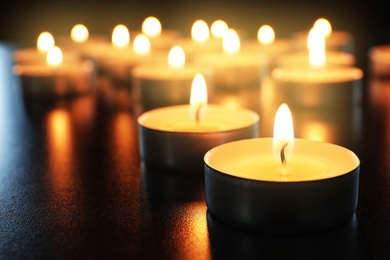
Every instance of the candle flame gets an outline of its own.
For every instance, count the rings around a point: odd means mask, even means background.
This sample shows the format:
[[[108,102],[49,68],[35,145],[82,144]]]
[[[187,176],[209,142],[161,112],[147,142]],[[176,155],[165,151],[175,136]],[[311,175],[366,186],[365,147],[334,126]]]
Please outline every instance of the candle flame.
[[[309,33],[307,42],[309,51],[309,65],[315,68],[321,68],[325,66],[326,58],[325,37],[322,33],[322,32],[317,29],[313,27],[310,31]]]
[[[112,45],[118,48],[123,48],[129,45],[130,40],[130,36],[129,31],[125,25],[121,24],[118,24],[114,29],[112,35]]]
[[[273,43],[275,39],[275,33],[272,27],[268,25],[264,25],[259,28],[257,37],[260,44],[265,45],[269,45]]]
[[[211,35],[215,38],[222,38],[227,31],[228,30],[228,26],[227,23],[222,20],[217,20],[213,22],[211,26]]]
[[[76,42],[80,43],[84,42],[88,39],[89,35],[89,33],[87,27],[81,24],[78,24],[74,26],[71,31],[71,37],[74,42]]]
[[[160,35],[162,30],[162,27],[160,21],[155,17],[150,16],[145,19],[142,25],[142,33],[150,37],[156,37]]]
[[[228,29],[223,38],[223,50],[227,53],[236,53],[240,51],[240,40],[237,33],[234,29]]]
[[[57,66],[61,64],[63,59],[63,57],[62,52],[60,48],[56,46],[54,46],[49,50],[47,54],[46,59],[47,64],[49,64],[53,66]]]
[[[191,30],[191,34],[192,38],[195,42],[202,43],[208,40],[209,39],[209,35],[210,33],[209,28],[206,22],[202,20],[198,20],[194,22],[194,23]]]
[[[313,27],[318,29],[325,37],[329,37],[331,35],[332,31],[332,27],[330,23],[327,19],[323,18],[318,18],[320,19],[317,19],[313,26]]]
[[[282,104],[279,108],[275,116],[274,126],[273,141],[273,152],[275,160],[280,161],[281,159],[287,161],[291,158],[293,152],[294,140],[294,135],[293,122],[291,112],[289,108],[286,104]],[[282,152],[283,151],[283,159],[282,157]]]
[[[196,75],[193,80],[192,84],[190,100],[190,113],[191,117],[193,117],[196,122],[199,123],[202,118],[204,118],[207,108],[207,89],[205,80],[202,74],[196,74]]]
[[[134,40],[133,47],[135,51],[136,52],[140,54],[146,54],[150,52],[151,46],[150,41],[145,35],[141,34],[140,34],[136,36]]]
[[[168,62],[169,66],[174,67],[184,67],[185,63],[185,55],[184,51],[181,47],[176,45],[177,46],[173,46],[170,51],[168,57]]]
[[[37,43],[37,48],[39,52],[43,53],[47,53],[47,51],[55,45],[55,42],[53,36],[48,32],[43,32],[38,36]]]

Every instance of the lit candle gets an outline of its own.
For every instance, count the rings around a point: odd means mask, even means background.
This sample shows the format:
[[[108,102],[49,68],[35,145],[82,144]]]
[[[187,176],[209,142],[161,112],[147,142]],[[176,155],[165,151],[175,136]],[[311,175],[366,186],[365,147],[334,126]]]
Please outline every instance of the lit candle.
[[[183,104],[188,103],[188,98],[190,94],[191,83],[194,77],[198,73],[202,73],[206,78],[209,87],[208,90],[210,95],[213,89],[211,81],[213,75],[211,70],[192,64],[186,64],[186,56],[183,49],[179,46],[173,46],[170,51],[167,58],[165,55],[164,60],[161,60],[154,58],[149,62],[144,63],[134,67],[131,74],[133,85],[133,90],[132,92],[135,105],[140,107],[144,111],[159,107]]]
[[[363,72],[358,68],[350,66],[339,66],[328,63],[328,53],[325,53],[325,46],[323,40],[324,36],[317,34],[314,30],[313,38],[309,38],[310,46],[309,54],[307,56],[308,64],[295,64],[295,66],[281,66],[273,70],[271,74],[276,84],[275,89],[279,99],[290,103],[294,105],[310,107],[322,106],[349,105],[361,102],[361,80],[363,76]]]
[[[327,51],[331,51],[342,52],[354,53],[354,39],[352,34],[346,31],[332,30],[332,26],[328,20],[324,18],[320,18],[315,21],[312,28],[316,28],[323,32],[323,33],[326,38]],[[306,48],[306,41],[309,31],[302,31],[294,33],[292,38],[294,43],[294,48],[297,50],[302,50]]]
[[[241,44],[237,32],[233,29],[229,29],[224,35],[222,43],[224,52],[215,52],[200,54],[196,57],[194,57],[194,61],[199,65],[212,68],[215,72],[214,81],[215,88],[221,89],[236,90],[242,88],[259,88],[262,75],[267,72],[267,58],[264,56],[253,55],[252,52],[241,51]]]
[[[39,97],[54,96],[70,96],[84,94],[91,90],[91,84],[94,77],[94,65],[90,62],[64,62],[63,58],[63,54],[60,48],[54,45],[47,53],[46,58],[46,63],[29,64],[19,64],[14,66],[13,69],[14,74],[20,76],[22,80],[24,94],[27,96]]]
[[[220,106],[207,104],[207,93],[205,80],[201,74],[197,74],[194,78],[192,86],[191,97],[191,104],[165,107],[152,110],[144,113],[138,119],[140,138],[140,152],[145,164],[149,167],[169,170],[181,172],[195,172],[201,175],[203,166],[203,157],[206,151],[215,146],[230,141],[256,137],[258,134],[258,122],[259,118],[257,114],[249,110],[241,109],[230,109]]]
[[[230,142],[213,148],[205,154],[205,182],[206,202],[209,211],[212,216],[224,223],[247,230],[271,233],[300,233],[317,231],[331,228],[345,223],[351,220],[357,207],[359,179],[359,159],[353,152],[343,147],[332,144],[293,138],[293,134],[291,113],[286,105],[282,105],[278,110],[275,120],[274,138],[259,138]]]

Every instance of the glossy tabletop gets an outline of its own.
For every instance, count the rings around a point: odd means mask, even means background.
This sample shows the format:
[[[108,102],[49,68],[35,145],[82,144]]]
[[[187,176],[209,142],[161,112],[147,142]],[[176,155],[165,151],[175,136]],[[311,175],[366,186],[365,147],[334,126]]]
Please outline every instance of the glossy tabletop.
[[[355,152],[361,160],[359,202],[355,217],[349,224],[330,230],[311,234],[289,235],[276,235],[245,232],[222,224],[208,214],[204,193],[203,174],[177,174],[150,169],[144,166],[139,154],[138,142],[137,117],[142,111],[135,107],[129,88],[113,83],[106,77],[100,76],[95,85],[95,91],[91,94],[68,99],[46,100],[24,98],[20,79],[12,73],[11,46],[1,44],[0,52],[0,259],[45,259],[49,258],[80,259],[110,259],[115,258],[138,259],[390,259],[390,83],[383,80],[375,80],[366,75],[364,79],[364,101],[360,104],[340,108],[314,109],[300,109],[292,107],[296,137],[325,141],[341,145]],[[260,137],[272,137],[273,117],[276,111],[275,105],[260,92],[268,91],[264,85],[262,89],[217,94],[211,98],[211,102],[250,108],[260,113]]]

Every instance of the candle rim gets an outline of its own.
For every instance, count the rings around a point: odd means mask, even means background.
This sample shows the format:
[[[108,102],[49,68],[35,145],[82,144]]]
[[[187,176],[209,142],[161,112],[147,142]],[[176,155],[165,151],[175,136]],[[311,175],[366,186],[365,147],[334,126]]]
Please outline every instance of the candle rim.
[[[140,127],[153,131],[164,133],[186,135],[211,134],[210,135],[219,133],[223,133],[230,132],[252,127],[254,124],[258,124],[260,117],[257,113],[251,110],[242,108],[234,108],[234,109],[212,104],[208,104],[207,107],[208,111],[216,109],[225,109],[229,111],[233,111],[243,113],[245,113],[251,117],[252,121],[244,125],[223,130],[219,130],[213,131],[209,130],[199,131],[187,131],[179,130],[181,131],[175,130],[161,129],[154,127],[146,126],[144,123],[148,116],[150,116],[150,113],[154,113],[165,110],[172,109],[176,109],[176,108],[189,110],[189,104],[184,105],[178,105],[158,108],[144,112],[143,114],[138,117],[137,122]]]
[[[320,141],[309,140],[300,138],[295,138],[295,143],[298,144],[301,142],[310,142],[316,144],[328,145],[341,150],[346,153],[350,153],[355,163],[353,168],[352,166],[350,170],[338,174],[333,176],[320,177],[315,179],[303,180],[291,180],[287,181],[273,180],[274,181],[267,180],[263,180],[248,178],[243,177],[217,169],[210,165],[210,158],[216,149],[221,149],[218,147],[230,145],[231,143],[245,142],[262,139],[272,144],[273,137],[267,137],[265,138],[257,138],[245,139],[222,144],[213,148],[206,152],[203,158],[204,165],[213,171],[227,177],[234,179],[238,179],[244,181],[249,181],[257,183],[274,183],[278,185],[289,185],[292,183],[315,183],[323,181],[330,180],[343,177],[352,173],[360,169],[360,160],[356,154],[352,151],[342,146],[331,143],[324,142]],[[272,152],[270,149],[270,154]]]

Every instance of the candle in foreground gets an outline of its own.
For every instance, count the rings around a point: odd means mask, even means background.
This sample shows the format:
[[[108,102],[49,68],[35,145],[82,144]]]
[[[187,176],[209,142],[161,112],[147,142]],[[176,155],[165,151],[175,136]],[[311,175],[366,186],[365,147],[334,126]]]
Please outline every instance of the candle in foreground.
[[[206,151],[217,145],[227,142],[237,140],[257,137],[258,133],[258,122],[259,118],[256,113],[245,109],[230,109],[216,105],[208,105],[206,94],[207,93],[205,81],[201,74],[198,74],[194,77],[191,94],[191,105],[184,105],[172,106],[151,110],[143,114],[138,118],[140,145],[140,153],[146,166],[151,168],[183,173],[192,172],[199,174],[203,173],[203,157]]]
[[[282,105],[275,119],[275,138],[257,138],[226,143],[209,150],[205,155],[205,181],[206,203],[209,211],[212,216],[224,223],[241,229],[269,233],[304,233],[329,229],[349,222],[352,218],[357,207],[359,179],[359,159],[353,152],[343,147],[333,144],[294,138],[292,129],[287,134],[279,131],[292,127],[291,115],[285,105]]]

